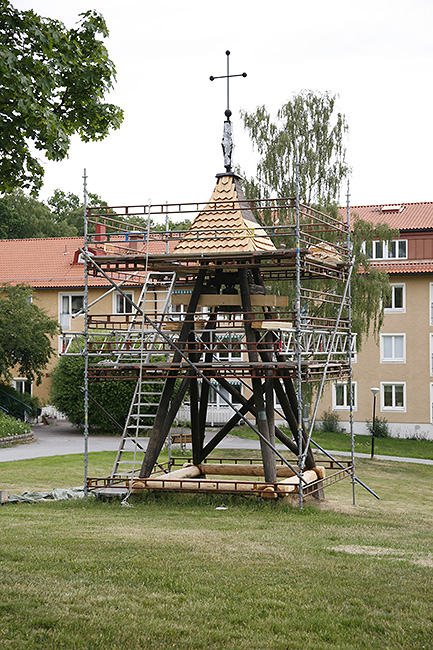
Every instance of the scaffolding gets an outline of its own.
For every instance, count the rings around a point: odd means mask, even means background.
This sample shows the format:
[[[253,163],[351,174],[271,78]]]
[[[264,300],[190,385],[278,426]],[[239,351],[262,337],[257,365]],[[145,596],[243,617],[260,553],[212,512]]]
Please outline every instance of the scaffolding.
[[[69,338],[63,353],[86,357],[86,392],[89,380],[135,381],[135,390],[110,477],[87,479],[86,489],[126,487],[129,493],[147,489],[252,493],[272,498],[296,493],[301,508],[306,495],[322,495],[324,488],[347,477],[364,486],[355,475],[353,436],[350,462],[337,461],[311,439],[324,384],[328,379],[351,382],[351,362],[356,342],[351,330],[350,287],[352,269],[349,220],[345,222],[300,203],[299,197],[249,201],[238,190],[238,179],[233,173],[217,175],[218,181],[234,184],[235,199],[195,203],[91,208],[86,211],[86,236],[82,253],[85,260],[85,332]],[[242,463],[207,457],[239,422],[251,426],[261,443],[262,466],[248,458]],[[179,468],[186,461],[170,458],[168,464],[160,465],[157,460],[187,393],[190,405],[192,455],[188,468]],[[88,275],[105,278],[112,287],[105,295],[116,290],[132,307],[125,315],[92,313],[96,301],[88,302]],[[211,440],[205,440],[207,412],[211,390],[230,407],[233,415]],[[194,220],[189,231],[151,230],[150,219],[156,216],[191,216]],[[304,420],[304,392],[306,384],[316,384],[309,425]],[[141,288],[136,304],[125,291],[125,285]],[[327,456],[318,469],[311,444]],[[242,216],[241,224],[227,226],[226,215]],[[294,459],[289,459],[276,448],[276,439],[283,443]],[[282,420],[285,430],[276,425]]]

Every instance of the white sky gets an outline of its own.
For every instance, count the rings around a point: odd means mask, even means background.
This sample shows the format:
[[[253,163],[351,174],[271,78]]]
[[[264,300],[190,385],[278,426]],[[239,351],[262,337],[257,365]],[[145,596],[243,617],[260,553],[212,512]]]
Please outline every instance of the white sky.
[[[351,186],[351,205],[426,201],[432,200],[433,104],[433,0],[366,0],[354,3],[349,0],[234,0],[227,2],[201,0],[71,0],[11,0],[18,9],[33,9],[39,14],[61,20],[70,28],[76,23],[79,13],[94,8],[105,16],[110,32],[106,45],[117,70],[117,83],[108,100],[124,108],[125,118],[121,127],[101,142],[86,144],[74,137],[68,160],[59,163],[47,162],[42,199],[48,198],[56,188],[82,195],[83,168],[87,169],[89,190],[98,194],[111,205],[196,201],[207,201],[213,189],[215,173],[224,171],[221,144],[226,97],[224,80],[209,81],[209,76],[226,74],[226,49],[231,50],[230,73],[248,72],[247,78],[233,79],[230,90],[235,142],[234,162],[252,174],[254,155],[239,118],[239,109],[250,111],[263,104],[273,113],[285,102],[302,89],[339,94],[339,110],[346,114],[349,125],[347,156],[352,169]]]

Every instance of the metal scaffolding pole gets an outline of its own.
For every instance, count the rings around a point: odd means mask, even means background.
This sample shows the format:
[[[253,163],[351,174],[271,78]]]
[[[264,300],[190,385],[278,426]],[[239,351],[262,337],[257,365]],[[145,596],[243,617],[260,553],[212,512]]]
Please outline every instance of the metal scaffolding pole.
[[[353,505],[356,506],[356,490],[355,490],[357,479],[356,479],[355,456],[354,430],[353,415],[353,379],[352,356],[352,314],[351,291],[351,283],[349,283],[348,292],[348,310],[349,332],[349,347],[348,354],[349,376],[348,388],[349,390],[349,422],[351,442],[351,460],[353,469],[352,474],[352,491]],[[347,246],[349,258],[352,257],[350,231],[350,205],[349,182],[348,180],[347,188],[346,207],[347,229]]]
[[[87,206],[87,178],[86,169],[84,169],[83,184],[84,206],[84,249],[85,253],[84,258],[84,499],[87,503],[88,493],[87,479],[88,477],[88,433],[89,435],[88,420],[89,405],[88,388],[89,383],[88,372],[88,280],[88,229]]]
[[[301,317],[301,245],[300,218],[299,181],[299,161],[296,153],[296,202],[295,206],[296,214],[296,223],[295,227],[296,249],[296,350],[297,372],[297,401],[298,411],[297,415],[298,419],[298,470],[300,475],[302,475],[303,467],[303,415],[302,390],[302,352],[301,348],[302,344]],[[303,491],[302,480],[299,483],[299,508],[303,509]]]

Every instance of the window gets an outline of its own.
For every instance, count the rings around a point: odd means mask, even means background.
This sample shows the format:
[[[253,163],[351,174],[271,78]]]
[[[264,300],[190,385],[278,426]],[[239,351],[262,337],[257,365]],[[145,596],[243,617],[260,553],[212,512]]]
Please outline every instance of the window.
[[[380,337],[380,347],[381,363],[405,363],[405,334],[382,334]]]
[[[385,383],[381,382],[381,401],[382,405],[381,410],[384,411],[388,410],[405,411],[406,409],[406,400],[405,391],[406,387],[405,383]]]
[[[433,326],[433,283],[430,283],[430,325]]]
[[[433,334],[430,334],[430,375],[433,376]]]
[[[31,395],[32,393],[32,386],[31,382],[28,381],[27,378],[14,378],[12,384],[13,382],[13,386],[16,391],[22,394],[27,394]]]
[[[405,313],[405,284],[391,284],[391,294],[390,298],[386,303],[384,307],[386,313]]]
[[[403,259],[407,258],[407,240],[393,240],[388,246],[387,244],[388,258],[391,259]]]
[[[350,408],[349,391],[349,382],[335,382],[333,385],[333,410],[347,410]],[[352,382],[352,395],[353,409],[356,410],[356,398],[357,394],[356,389],[356,382]]]
[[[132,303],[129,301],[133,301],[133,292],[125,292],[125,297],[123,294],[117,293],[114,296],[114,314],[128,314],[132,313],[133,309]]]
[[[370,259],[382,260],[383,259],[407,259],[407,240],[394,240],[388,244],[388,242],[374,241],[367,246],[363,244],[363,250]]]
[[[76,314],[82,310],[84,306],[84,294],[62,294],[60,297],[60,325],[63,330],[67,330],[71,329],[71,319],[74,314]]]
[[[241,405],[230,392],[225,389],[225,388],[218,384],[214,384],[210,387],[208,401],[209,405],[220,408],[229,406],[223,397],[223,396],[232,404],[237,407],[240,407]],[[241,392],[241,384],[237,382],[231,382],[234,388]],[[199,391],[201,395],[201,381],[199,384]],[[215,389],[215,387],[219,392],[218,394]]]
[[[74,335],[72,333],[71,335],[63,334],[58,337],[58,348],[59,354],[63,354],[67,352],[71,352],[69,348],[71,344],[75,339]]]
[[[213,355],[221,361],[229,361],[240,360],[242,355],[242,347],[243,335],[238,333],[225,333],[223,334],[213,333],[213,339],[215,354]]]

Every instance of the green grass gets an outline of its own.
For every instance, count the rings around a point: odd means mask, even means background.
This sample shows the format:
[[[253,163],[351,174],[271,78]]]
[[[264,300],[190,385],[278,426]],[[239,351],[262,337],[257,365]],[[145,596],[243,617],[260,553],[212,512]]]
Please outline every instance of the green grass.
[[[375,438],[375,454],[426,459],[433,459],[433,441],[429,440],[414,440],[395,438]],[[324,448],[328,450],[346,451],[350,451],[350,435],[343,433],[331,433],[313,432],[313,439]],[[357,435],[355,438],[355,452],[370,453],[371,447],[371,436]],[[247,426],[234,428],[231,434],[239,437],[249,439],[257,439],[257,435]]]
[[[392,462],[363,460],[356,465],[359,477],[382,496],[379,502],[361,488],[356,488],[358,507],[352,507],[352,484],[346,480],[326,490],[327,504],[307,507],[302,513],[284,504],[247,498],[171,495],[148,496],[123,509],[118,502],[10,504],[0,508],[0,646],[6,650],[91,650],[111,648],[126,650],[311,650],[396,649],[413,650],[430,647],[433,636],[433,541],[430,524],[433,516],[432,467]],[[75,455],[0,464],[1,487],[65,487],[82,483],[82,456]],[[89,472],[105,476],[111,468],[113,453],[90,453]],[[223,502],[228,510],[215,510]]]

